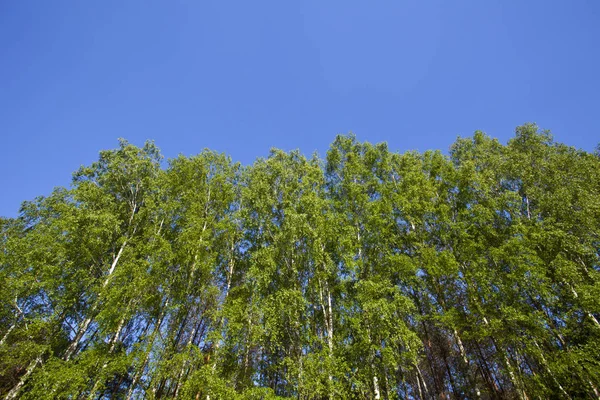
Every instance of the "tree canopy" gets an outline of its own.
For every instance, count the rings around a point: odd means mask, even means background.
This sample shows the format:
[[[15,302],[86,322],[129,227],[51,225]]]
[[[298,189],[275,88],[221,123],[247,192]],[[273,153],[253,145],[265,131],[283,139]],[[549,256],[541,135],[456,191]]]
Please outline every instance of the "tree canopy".
[[[207,149],[193,157],[178,156],[162,168],[162,156],[152,141],[139,148],[121,139],[118,149],[101,151],[97,162],[76,171],[70,188],[56,188],[50,195],[24,202],[17,218],[0,218],[0,394],[7,399],[392,399],[600,399],[600,156],[555,142],[549,132],[527,123],[505,145],[481,132],[456,140],[447,156],[439,151],[394,153],[384,144],[361,143],[352,135],[337,137],[324,158],[277,150],[245,167],[226,156]]]

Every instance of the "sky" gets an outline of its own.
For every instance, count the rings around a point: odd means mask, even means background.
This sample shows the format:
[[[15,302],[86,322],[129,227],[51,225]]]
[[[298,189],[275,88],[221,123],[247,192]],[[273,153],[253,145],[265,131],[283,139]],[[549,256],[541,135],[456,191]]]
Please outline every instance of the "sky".
[[[360,141],[387,142],[393,151],[439,149],[446,151],[458,136],[469,136],[477,129],[506,142],[520,123],[533,122],[552,131],[556,140],[591,152],[600,141],[600,2],[596,0],[550,1],[491,0],[297,1],[106,0],[100,1],[26,0],[0,2],[0,216],[15,217],[22,201],[49,194],[55,186],[69,186],[73,171],[96,160],[100,150],[117,147],[120,136],[137,145],[153,139],[167,159],[181,154],[194,155],[207,148],[228,154],[245,165],[269,154],[270,147],[324,154],[336,135],[354,132]]]

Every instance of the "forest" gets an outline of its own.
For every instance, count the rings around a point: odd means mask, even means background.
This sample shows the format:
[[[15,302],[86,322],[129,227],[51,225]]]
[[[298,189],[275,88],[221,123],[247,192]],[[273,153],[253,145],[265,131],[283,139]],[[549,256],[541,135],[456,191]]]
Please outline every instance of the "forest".
[[[600,399],[600,152],[583,151],[555,141],[549,131],[525,123],[505,145],[479,131],[466,138],[458,138],[448,151],[391,152],[386,144],[361,143],[354,135],[338,135],[323,158],[274,149],[251,165],[241,165],[226,155],[209,150],[165,161],[153,141],[139,148],[122,139],[116,149],[101,151],[97,161],[74,172],[70,188],[56,188],[51,194],[23,202],[17,217],[0,219],[0,397],[7,399],[485,399]]]

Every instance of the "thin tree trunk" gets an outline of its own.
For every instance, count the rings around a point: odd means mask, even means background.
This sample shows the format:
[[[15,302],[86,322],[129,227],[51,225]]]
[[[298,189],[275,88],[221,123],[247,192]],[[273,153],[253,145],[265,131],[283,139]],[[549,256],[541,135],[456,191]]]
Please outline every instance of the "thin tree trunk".
[[[161,313],[157,322],[146,350],[146,354],[142,363],[136,372],[127,393],[126,400],[131,400],[134,391],[138,381],[139,381],[148,362],[152,351],[152,347],[154,343],[156,336],[160,330],[169,302],[168,297],[164,305]]]
[[[528,398],[525,390],[516,376],[513,369],[509,358],[505,351],[498,346],[494,338],[491,337],[492,342],[497,353],[500,353],[502,356],[510,379],[518,395],[521,400],[527,400]],[[483,321],[486,326],[489,326],[489,323],[486,317],[483,317]]]
[[[34,371],[38,364],[41,364],[42,360],[41,356],[38,356],[35,360],[31,362],[27,369],[25,374],[21,378],[17,384],[11,389],[5,398],[5,400],[11,400],[16,399],[20,391],[30,376]]]
[[[417,373],[417,376],[418,384],[420,380],[423,387],[423,389],[428,399],[430,396],[429,391],[426,383],[417,362],[415,362],[414,365],[416,369]],[[421,392],[421,388],[419,384],[419,396],[423,399],[423,396]]]
[[[540,353],[540,358],[545,369],[550,376],[561,392],[567,399],[571,399],[571,396],[569,395],[558,381],[556,377],[552,371],[550,370],[549,365],[545,358],[543,354],[543,351],[538,344],[534,339],[534,344],[539,351]]]
[[[452,391],[453,397],[458,398],[458,392],[456,388],[452,372],[448,361],[445,353],[442,353],[442,355],[448,376],[450,384]]]
[[[197,267],[198,254],[194,254],[194,261],[191,268],[190,278],[187,285],[185,293],[189,293],[194,280]],[[180,390],[181,380],[185,372],[185,368],[187,365],[187,359],[186,359],[179,374],[177,379],[177,383],[175,387],[174,398],[177,398],[179,390]],[[186,344],[185,348],[187,349],[191,344],[193,342],[198,324],[194,323],[190,336]],[[201,234],[200,245],[203,241],[202,236],[205,231],[207,227],[207,222],[205,218]],[[185,324],[189,315],[189,310],[179,332],[182,333],[185,328]],[[209,192],[209,198],[210,196],[210,190]]]
[[[179,391],[181,388],[182,381],[187,377],[186,369],[189,361],[190,360],[186,358],[179,373],[177,382],[174,393],[174,398],[178,398]],[[193,343],[197,333],[199,329],[203,322],[203,317],[201,317],[199,322],[193,324],[193,327],[185,347],[189,354],[189,348]],[[201,313],[204,314],[209,305],[207,303]]]
[[[228,265],[228,270],[227,281],[223,303],[224,304],[228,297],[231,285],[233,273],[234,273],[235,261],[233,257],[234,245],[232,241],[232,245],[230,249],[231,256]],[[221,336],[222,338],[222,333],[224,325],[224,319],[221,317],[218,324]],[[211,368],[213,373],[216,371],[217,361],[215,356],[214,358],[212,368]],[[215,353],[217,352],[220,346],[220,341],[215,342]],[[210,395],[207,394],[206,399],[210,400]]]
[[[420,374],[417,371],[416,379],[417,377],[417,390],[418,388],[419,399],[422,400],[424,399],[422,391],[421,384]]]
[[[108,354],[109,358],[113,352],[121,332],[124,326],[125,322],[125,316],[119,322],[119,324],[115,333],[111,339]],[[109,361],[107,358],[103,364],[98,374],[98,378],[96,380],[88,397],[89,400],[93,399],[102,379],[102,374],[108,365]]]
[[[491,341],[495,349],[496,353],[500,353],[502,357],[511,382],[517,393],[520,400],[527,400],[528,398],[525,390],[522,386],[520,382],[517,378],[515,374],[509,359],[505,351],[498,346],[494,337],[490,336]],[[489,322],[483,313],[479,309],[479,311],[482,316],[482,320],[487,328],[490,326]],[[483,304],[480,298],[477,304]]]
[[[490,389],[490,393],[498,394],[502,397],[502,391],[498,384],[497,380],[489,366],[478,343],[475,343],[479,360],[478,366],[483,377],[487,384]]]
[[[65,361],[69,361],[71,357],[76,351],[82,338],[87,330],[93,319],[92,315],[94,315],[97,308],[95,304],[90,311],[90,315],[85,319],[83,323],[80,327],[74,339],[69,346],[66,351],[64,357],[63,357]]]
[[[17,312],[14,323],[11,325],[0,341],[0,346],[2,346],[3,345],[10,334],[14,329],[19,321],[19,318],[22,316],[23,312],[19,306],[18,305],[18,296],[15,296],[14,302],[14,306]]]
[[[408,389],[406,381],[406,376],[401,366],[399,364],[398,366],[398,373],[401,375],[398,377],[399,382],[402,386],[402,389],[404,393],[404,398],[407,399],[408,399]]]
[[[376,372],[374,363],[372,363],[371,366],[373,371],[373,375],[372,379],[374,388],[374,399],[379,400],[381,397],[380,392],[377,375]]]
[[[595,385],[589,378],[589,372],[585,366],[583,366],[584,372],[585,370],[588,375],[587,383],[589,384],[597,399],[600,399],[600,391]],[[594,397],[592,396],[591,396],[592,398]]]
[[[596,326],[596,327],[600,329],[600,324],[599,322],[592,313],[586,310],[585,311],[586,315],[591,319]],[[578,299],[578,294],[571,284],[565,282],[571,291],[575,299]]]
[[[327,333],[328,356],[331,362],[333,355],[333,326],[332,307],[332,303],[331,294],[326,280],[325,283],[325,288],[327,299],[327,304],[325,304],[323,289],[319,278],[319,293],[320,297],[321,307],[323,314],[325,325]],[[333,380],[332,374],[329,371],[328,378],[330,386],[328,390],[329,392],[329,398],[332,399],[333,393],[331,392]]]
[[[439,382],[440,378],[435,365],[434,360],[434,356],[431,341],[427,327],[425,321],[421,321],[422,325],[425,335],[425,343],[428,365],[430,369],[434,385],[434,396],[436,396],[444,391],[444,377],[441,378],[442,382]],[[425,315],[422,309],[420,314]]]
[[[9,328],[5,334],[0,341],[0,346],[2,346],[8,337],[9,335],[14,329],[16,327],[17,321],[15,321]]]
[[[456,340],[459,350],[462,359],[467,369],[467,379],[470,380],[476,395],[479,399],[481,396],[480,390],[474,380],[475,376],[471,376],[469,369],[470,369],[470,362],[468,358],[462,341],[456,329],[454,329],[454,336]]]
[[[69,360],[75,353],[78,347],[81,340],[87,331],[88,328],[92,321],[95,316],[98,303],[97,300],[91,309],[88,317],[84,321],[80,327],[74,339],[69,346],[66,351],[63,358],[66,361],[70,361]],[[107,286],[109,282],[121,256],[127,244],[127,240],[125,240],[119,250],[117,254],[114,258],[110,268],[107,276],[104,281],[102,286],[103,288]]]
[[[331,293],[328,286],[326,281],[326,288],[328,303],[328,347],[329,351],[328,355],[330,359],[330,363],[333,359],[334,336],[333,317],[332,304]],[[333,377],[330,372],[328,378],[330,385],[329,389],[330,393],[330,399],[333,398],[333,394],[331,391],[333,387]]]

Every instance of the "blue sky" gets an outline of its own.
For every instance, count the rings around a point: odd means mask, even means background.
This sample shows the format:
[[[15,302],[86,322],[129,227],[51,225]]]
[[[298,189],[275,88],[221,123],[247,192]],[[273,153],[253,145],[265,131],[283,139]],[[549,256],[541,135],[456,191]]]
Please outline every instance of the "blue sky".
[[[21,201],[48,194],[54,186],[69,186],[71,174],[81,165],[95,161],[99,150],[116,147],[120,136],[138,145],[153,138],[166,157],[195,154],[205,147],[224,152],[247,165],[273,147],[323,153],[337,133],[355,132],[360,140],[387,141],[393,151],[447,149],[458,135],[467,136],[479,129],[506,142],[517,125],[530,121],[552,130],[557,140],[591,151],[600,140],[600,2],[595,0],[551,1],[436,0],[392,1],[243,1],[159,0],[47,1],[0,1],[0,216],[16,216]]]

